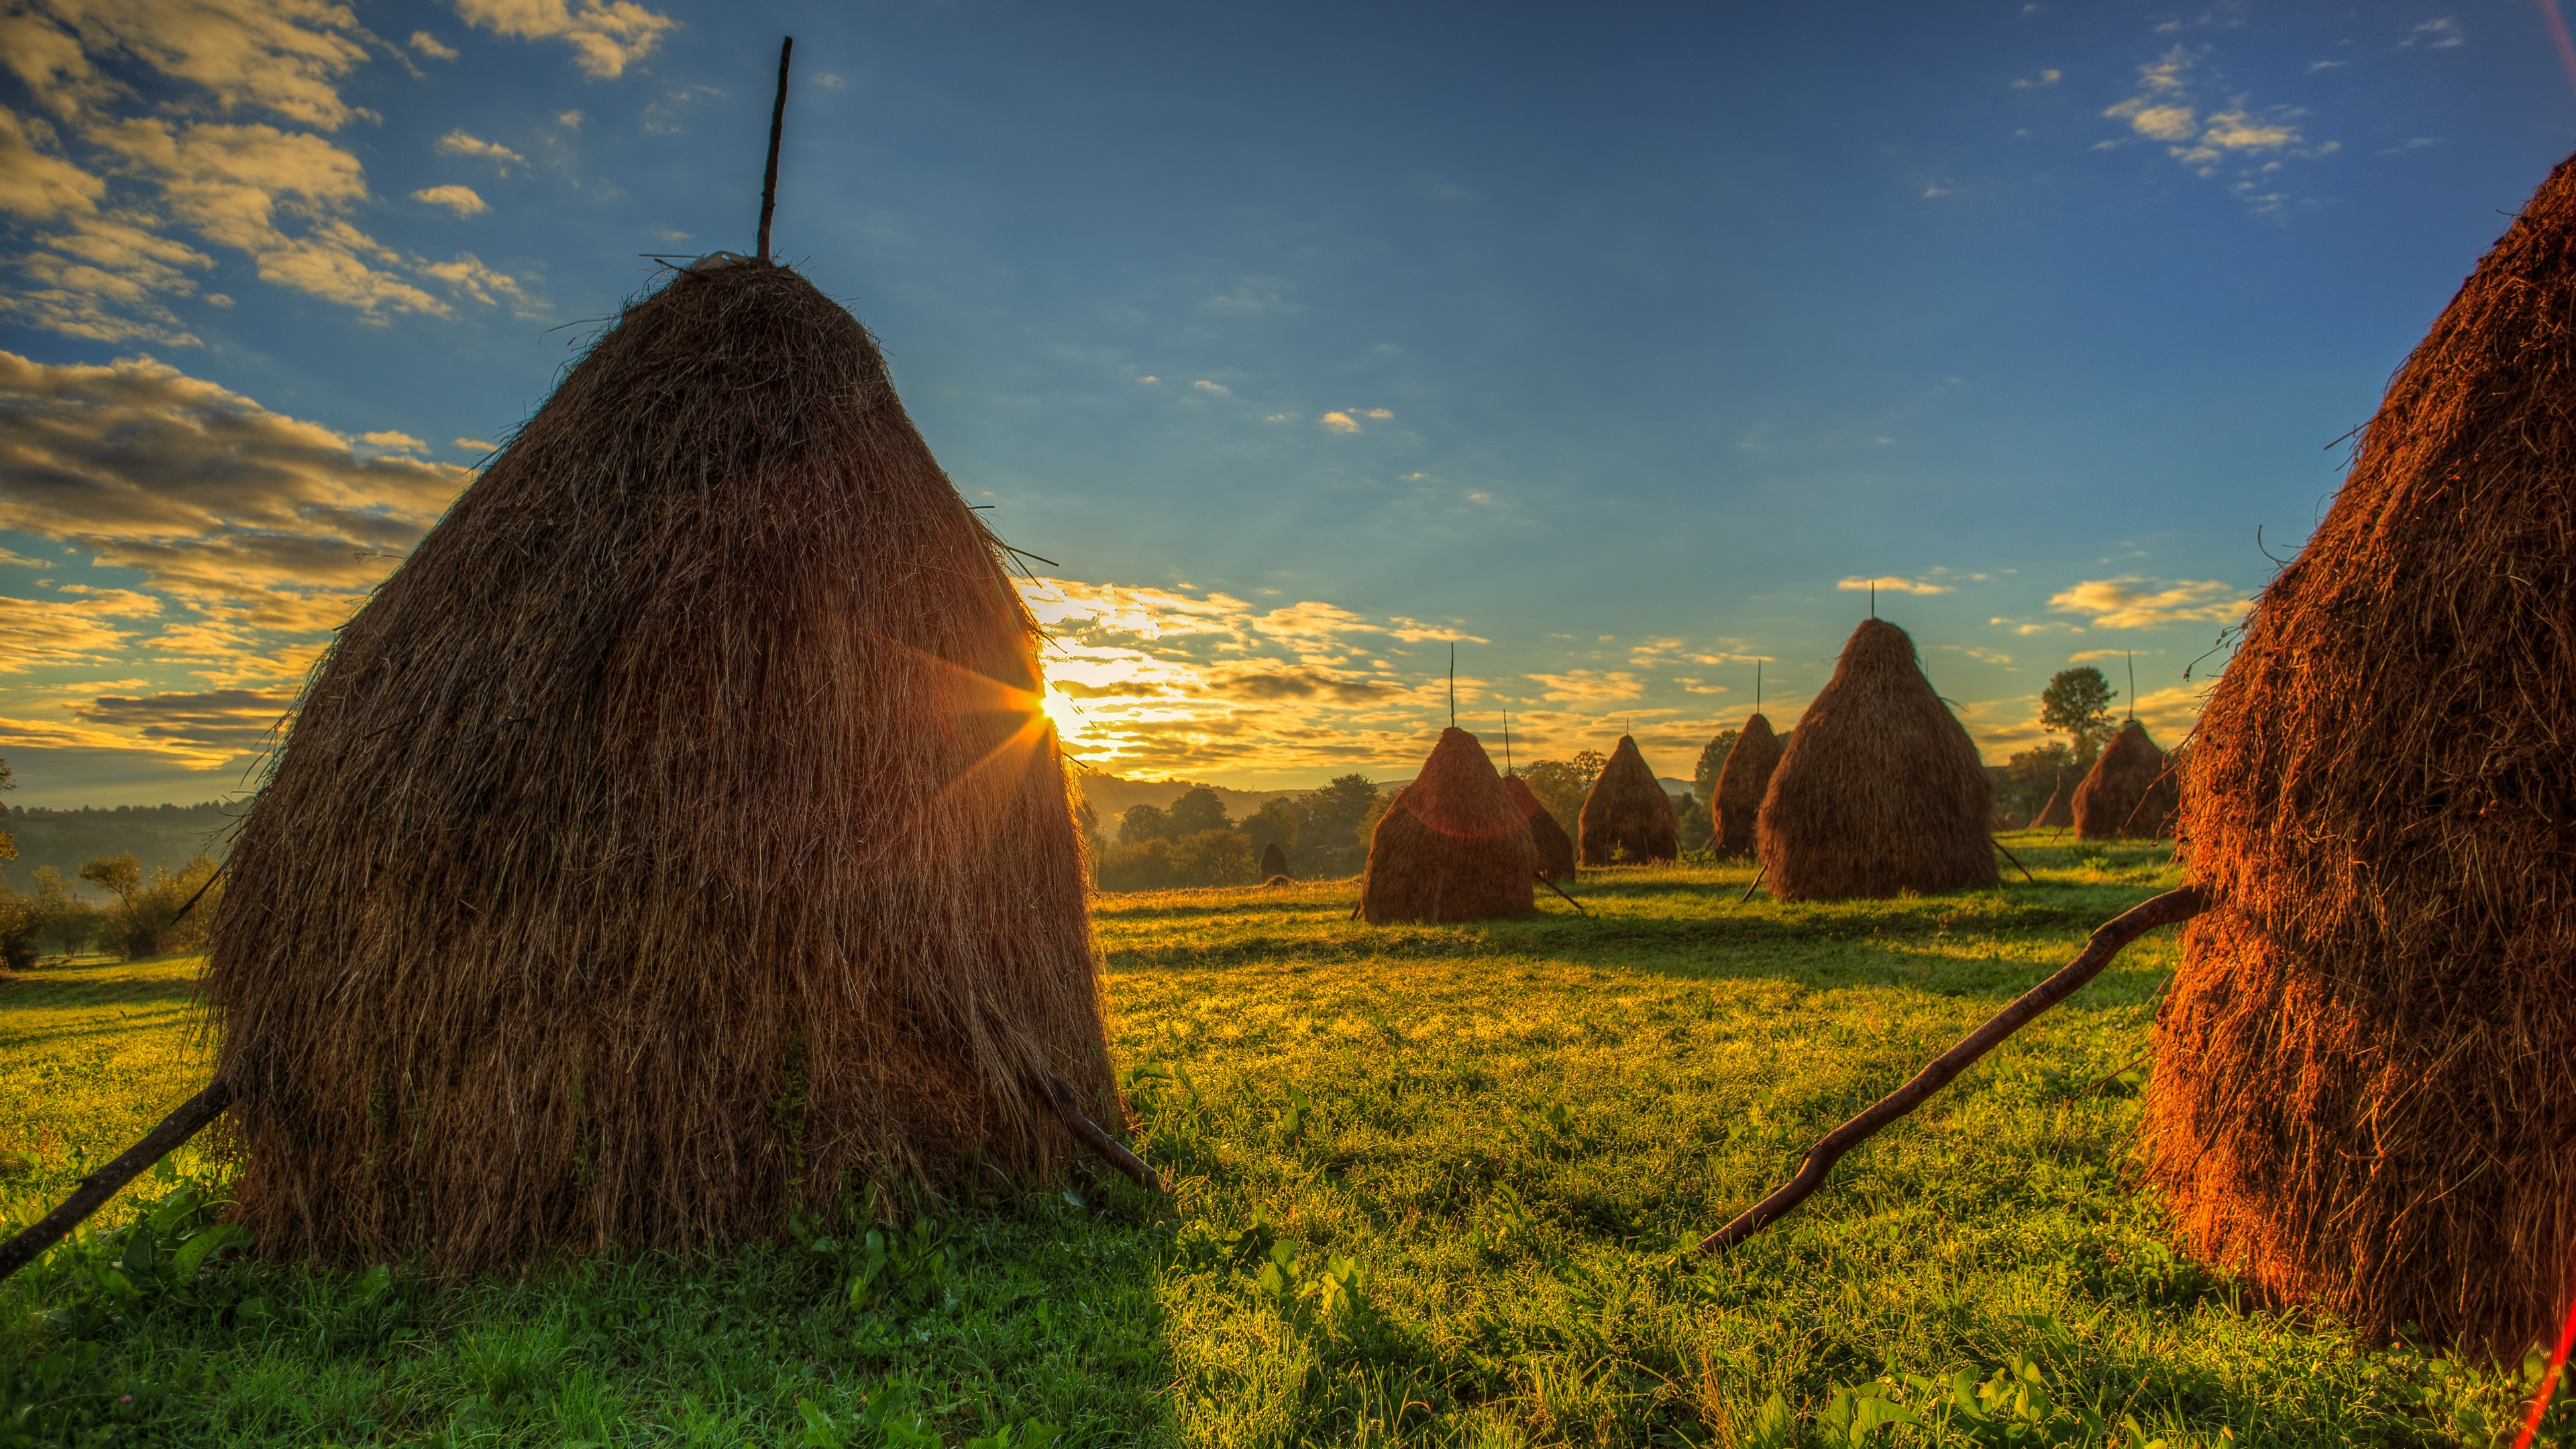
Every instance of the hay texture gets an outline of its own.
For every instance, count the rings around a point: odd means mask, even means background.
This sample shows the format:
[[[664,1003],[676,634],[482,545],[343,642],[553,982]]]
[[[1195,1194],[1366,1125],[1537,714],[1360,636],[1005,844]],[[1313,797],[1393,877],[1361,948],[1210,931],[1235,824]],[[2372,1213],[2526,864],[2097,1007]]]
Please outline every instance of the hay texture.
[[[1711,849],[1721,857],[1743,857],[1756,850],[1759,810],[1783,751],[1767,718],[1759,712],[1749,715],[1723,765],[1715,791],[1716,830]]]
[[[2180,786],[2169,770],[2165,756],[2138,722],[2131,720],[2118,732],[2073,794],[2071,815],[2079,839],[2160,839],[2172,836]]]
[[[1553,815],[1517,775],[1505,775],[1502,782],[1527,824],[1536,852],[1538,874],[1546,880],[1560,885],[1576,878],[1577,866],[1573,842]]]
[[[2397,373],[2359,443],[2347,481],[2309,544],[2263,593],[2194,734],[2182,787],[2182,829],[2213,910],[2192,922],[2160,1027],[2143,1131],[2149,1172],[2194,1249],[2283,1299],[2322,1305],[2374,1334],[2415,1323],[2427,1338],[2488,1346],[2509,1358],[2555,1335],[2576,1266],[2576,844],[2576,331],[2576,160],[2558,166]]]
[[[1267,879],[1289,878],[1289,865],[1287,856],[1275,839],[1265,845],[1259,863],[1259,874]]]
[[[1874,619],[1863,622],[1850,638],[1831,679],[1805,710],[1773,775],[1759,818],[1759,849],[1767,890],[1788,900],[1889,896],[1995,886],[1999,878],[1988,830],[1993,787],[1972,741],[1923,674],[1910,638],[1895,625]]]
[[[1678,858],[1677,819],[1673,805],[1631,737],[1624,734],[1588,793],[1578,819],[1582,864],[1593,867],[1620,864],[1670,863]]]
[[[1037,693],[1036,634],[987,531],[959,498],[897,400],[877,346],[858,321],[790,269],[743,261],[687,272],[631,305],[348,626],[313,674],[287,744],[243,827],[204,985],[219,1021],[218,1078],[236,1089],[237,1211],[268,1254],[386,1260],[417,1253],[454,1270],[518,1263],[555,1250],[696,1249],[778,1234],[795,1208],[824,1209],[868,1179],[1036,1182],[1058,1175],[1076,1147],[1044,1093],[1053,1072],[1100,1121],[1116,1121],[1073,811]]]
[[[2057,784],[2043,809],[2033,823],[2035,828],[2062,829],[2071,828],[2075,822],[2069,795],[2061,779]]]
[[[1533,910],[1537,859],[1529,828],[1474,734],[1453,727],[1444,730],[1417,778],[1398,793],[1372,832],[1361,890],[1361,914],[1371,925],[1403,921],[1444,922],[1518,915]]]

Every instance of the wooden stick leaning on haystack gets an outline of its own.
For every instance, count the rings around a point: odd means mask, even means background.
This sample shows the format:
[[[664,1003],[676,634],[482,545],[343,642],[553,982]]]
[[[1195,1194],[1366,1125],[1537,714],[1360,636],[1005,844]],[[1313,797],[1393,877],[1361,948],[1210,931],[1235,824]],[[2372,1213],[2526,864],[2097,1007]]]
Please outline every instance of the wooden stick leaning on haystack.
[[[1838,1160],[1886,1126],[1912,1112],[1957,1075],[2034,1018],[2097,977],[2127,944],[2151,929],[2189,919],[2207,908],[2207,898],[2198,886],[2160,894],[2096,929],[2082,952],[2065,967],[2024,994],[1897,1089],[1819,1140],[1809,1151],[1794,1178],[1700,1242],[1692,1252],[1721,1251],[1745,1240],[1793,1209],[1821,1186]]]

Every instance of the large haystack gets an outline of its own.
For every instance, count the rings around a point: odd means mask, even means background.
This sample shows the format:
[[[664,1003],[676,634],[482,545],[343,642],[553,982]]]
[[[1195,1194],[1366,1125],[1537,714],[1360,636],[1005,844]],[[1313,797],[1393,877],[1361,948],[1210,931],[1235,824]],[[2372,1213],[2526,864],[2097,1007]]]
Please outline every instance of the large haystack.
[[[1759,712],[1749,715],[1723,765],[1715,791],[1716,832],[1710,848],[1720,857],[1743,857],[1755,851],[1760,808],[1783,750],[1767,718]]]
[[[2132,719],[2119,731],[2074,792],[2071,812],[2078,839],[2160,839],[2172,836],[2178,800],[2178,783],[2168,771],[2166,759],[2139,723]]]
[[[713,259],[632,305],[341,634],[312,679],[289,740],[231,853],[232,883],[205,979],[220,1025],[219,1079],[237,1091],[238,1210],[270,1254],[430,1259],[460,1269],[523,1261],[550,1249],[694,1249],[778,1233],[796,1208],[825,1209],[868,1178],[1043,1182],[1076,1150],[1046,1095],[1052,1073],[1101,1121],[1115,1115],[1068,788],[1036,694],[1035,633],[989,536],[915,432],[862,325],[790,269]]]
[[[2075,822],[2069,794],[2061,779],[2056,785],[2046,804],[2033,823],[2035,828],[2062,829],[2071,828]]]
[[[2334,504],[2301,555],[2266,589],[2200,722],[2182,783],[2182,819],[2193,871],[2216,904],[2190,927],[2162,1020],[2145,1125],[2148,1170],[2194,1249],[2284,1300],[2313,1302],[2376,1334],[2404,1325],[2513,1356],[2550,1337],[2567,1305],[2576,1233],[2576,756],[2576,330],[2576,159],[2545,182],[2394,378]]]
[[[1372,832],[1361,890],[1361,913],[1372,925],[1398,921],[1446,922],[1524,914],[1533,909],[1538,857],[1520,811],[1474,735],[1454,727],[1445,729],[1417,778],[1398,793]]]
[[[1863,622],[1850,638],[1831,679],[1804,711],[1772,779],[1759,819],[1759,849],[1768,891],[1780,899],[1879,897],[1993,886],[1999,879],[1988,828],[1993,788],[1975,745],[1924,676],[1910,638],[1893,624],[1874,619]]]
[[[1573,880],[1577,873],[1575,850],[1571,839],[1553,815],[1517,775],[1505,775],[1502,782],[1527,823],[1536,852],[1538,874],[1546,880],[1560,884]]]
[[[1677,819],[1671,800],[1630,736],[1624,734],[1588,793],[1577,821],[1583,865],[1670,863],[1678,858]]]
[[[1289,864],[1287,856],[1276,840],[1266,843],[1260,859],[1258,872],[1265,880],[1289,876]]]

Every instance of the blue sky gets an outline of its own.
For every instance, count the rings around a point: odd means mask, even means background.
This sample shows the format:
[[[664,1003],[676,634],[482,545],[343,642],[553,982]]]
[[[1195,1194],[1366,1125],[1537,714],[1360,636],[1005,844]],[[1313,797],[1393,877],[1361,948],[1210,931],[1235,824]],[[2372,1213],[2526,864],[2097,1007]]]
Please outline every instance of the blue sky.
[[[1755,657],[1778,723],[1822,684],[1872,580],[1993,761],[2037,741],[2036,691],[2069,661],[2136,655],[2142,712],[2169,741],[2223,655],[2202,658],[2273,568],[2311,529],[2386,378],[2576,132],[2576,99],[2535,6],[1236,7],[868,4],[744,6],[509,0],[339,8],[311,0],[38,0],[0,23],[0,693],[0,745],[31,804],[191,801],[228,792],[322,643],[599,325],[671,255],[750,247],[778,35],[798,37],[776,246],[883,338],[908,407],[961,488],[1034,563],[1069,743],[1107,768],[1261,788],[1412,770],[1444,718],[1448,646],[1457,644],[1462,723],[1544,754],[1607,746],[1625,724],[1665,775],[1751,707]]]

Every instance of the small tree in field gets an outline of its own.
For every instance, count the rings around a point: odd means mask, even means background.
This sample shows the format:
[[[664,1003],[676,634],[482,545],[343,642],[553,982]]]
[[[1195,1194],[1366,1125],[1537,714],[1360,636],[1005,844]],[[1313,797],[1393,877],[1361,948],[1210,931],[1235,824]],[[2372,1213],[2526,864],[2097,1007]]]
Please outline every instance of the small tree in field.
[[[128,960],[202,945],[220,894],[211,885],[218,864],[206,856],[193,857],[176,875],[160,864],[147,879],[131,851],[97,858],[80,868],[80,877],[115,896],[119,903],[112,909],[119,945]],[[198,902],[184,921],[179,914],[193,898]]]
[[[1725,764],[1741,732],[1735,729],[1725,729],[1715,736],[1704,746],[1694,772],[1692,795],[1705,811],[1711,802],[1715,802],[1717,786]]]
[[[2089,665],[2057,672],[2041,695],[2041,722],[2046,728],[2069,735],[2079,767],[2088,770],[2104,744],[2117,732],[2109,713],[2109,705],[2118,697],[2100,670]]]

